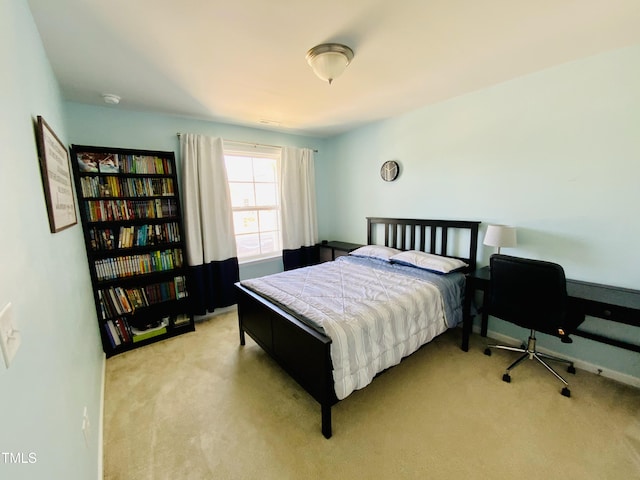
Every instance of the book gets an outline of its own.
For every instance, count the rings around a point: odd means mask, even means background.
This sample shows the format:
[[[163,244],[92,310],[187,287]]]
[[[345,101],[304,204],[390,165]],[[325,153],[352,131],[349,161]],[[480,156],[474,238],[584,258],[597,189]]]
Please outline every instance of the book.
[[[134,311],[139,308],[147,306],[145,303],[139,288],[130,288],[126,290],[127,296],[132,307]]]
[[[128,330],[127,325],[125,320],[121,318],[118,318],[114,320],[116,326],[119,330],[123,343],[126,343],[131,341],[130,335]]]
[[[132,308],[130,304],[126,294],[123,288],[121,287],[115,287],[117,298],[122,309],[124,313],[130,313],[132,312]]]
[[[106,335],[112,348],[114,348],[117,346],[114,339],[108,323],[105,323],[104,326],[104,330],[105,328]]]
[[[100,184],[99,187],[99,196],[102,197],[108,197],[112,196],[111,187],[107,184]]]
[[[184,275],[179,277],[174,277],[175,298],[182,299],[180,298],[185,298],[187,296],[187,292],[185,283],[185,279]]]
[[[187,324],[190,322],[190,316],[187,314],[178,314],[178,315],[172,318],[172,322],[175,327]]]
[[[116,329],[115,325],[114,325],[112,320],[106,322],[107,333],[108,333],[110,338],[113,342],[114,346],[119,346],[122,342],[122,340]]]

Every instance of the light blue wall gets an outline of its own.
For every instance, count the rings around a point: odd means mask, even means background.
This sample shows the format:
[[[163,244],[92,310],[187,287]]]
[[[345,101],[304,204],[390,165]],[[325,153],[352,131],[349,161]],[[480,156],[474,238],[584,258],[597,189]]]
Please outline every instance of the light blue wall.
[[[328,142],[326,161],[319,166],[321,231],[324,236],[351,242],[365,242],[365,216],[387,216],[481,220],[483,234],[488,223],[512,224],[518,227],[519,246],[502,252],[561,263],[570,278],[640,289],[640,260],[637,247],[640,234],[640,45],[562,65],[349,132]],[[578,358],[640,379],[640,355],[580,339],[567,348],[551,338],[544,345]],[[403,168],[398,181],[383,183],[378,172],[383,160],[397,159]],[[629,340],[638,343],[639,331],[606,326]],[[495,319],[489,325],[500,333],[513,334],[511,329]],[[480,263],[487,264],[492,248],[480,246]]]
[[[98,478],[99,458],[99,425],[103,355],[96,326],[87,264],[80,225],[75,226],[55,234],[50,233],[34,132],[34,120],[41,114],[62,140],[68,139],[60,93],[25,0],[0,0],[0,62],[2,69],[0,76],[0,140],[2,147],[0,158],[0,308],[11,302],[15,318],[23,342],[8,370],[0,363],[0,479],[54,479],[81,480]],[[89,442],[86,446],[81,430],[83,411],[87,405],[91,424]],[[11,463],[9,454],[19,455],[24,464]]]
[[[324,151],[325,143],[324,139],[281,133],[265,130],[184,118],[179,116],[145,113],[126,110],[126,98],[118,107],[98,107],[68,102],[66,109],[70,143],[76,144],[171,151],[175,152],[178,164],[180,161],[180,151],[177,133],[192,133],[216,136],[229,140],[284,146],[308,147],[318,150],[314,157],[317,166],[326,158]],[[277,259],[272,261],[264,261],[240,266],[241,280],[283,271],[282,260]]]

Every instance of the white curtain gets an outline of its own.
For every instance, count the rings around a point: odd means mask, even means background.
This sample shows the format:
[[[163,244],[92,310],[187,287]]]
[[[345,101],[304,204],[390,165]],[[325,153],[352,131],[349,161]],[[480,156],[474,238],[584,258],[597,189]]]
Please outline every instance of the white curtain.
[[[191,134],[182,134],[180,138],[183,173],[184,216],[188,261],[189,265],[198,265],[237,256],[230,196],[224,157],[223,143],[222,138]]]
[[[282,151],[280,171],[280,187],[283,249],[296,249],[316,245],[318,240],[315,184],[314,161],[313,150],[306,148],[284,147]]]
[[[235,304],[234,282],[238,281],[238,265],[231,204],[224,155],[222,138],[183,133],[180,137],[181,151],[184,217],[188,263],[191,268],[192,281],[190,295],[193,293],[194,311],[201,314],[219,307]]]

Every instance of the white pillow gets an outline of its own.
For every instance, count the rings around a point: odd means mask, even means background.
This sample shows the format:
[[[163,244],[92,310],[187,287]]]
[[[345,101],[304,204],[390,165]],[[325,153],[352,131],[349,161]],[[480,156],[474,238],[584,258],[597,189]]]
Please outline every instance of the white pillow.
[[[400,250],[380,245],[366,245],[355,250],[349,253],[352,255],[362,257],[370,257],[379,259],[389,261],[392,256],[397,254],[401,252]]]
[[[466,263],[458,259],[428,253],[414,250],[398,253],[390,258],[391,262],[412,266],[440,273],[447,273],[468,266]]]

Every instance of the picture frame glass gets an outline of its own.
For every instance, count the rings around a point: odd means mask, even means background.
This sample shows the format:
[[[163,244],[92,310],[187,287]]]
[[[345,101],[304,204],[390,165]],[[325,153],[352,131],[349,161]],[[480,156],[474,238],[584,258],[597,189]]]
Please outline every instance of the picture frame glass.
[[[37,136],[38,152],[48,214],[51,232],[56,233],[77,224],[76,209],[70,168],[69,155],[68,151],[41,115],[37,116]]]

